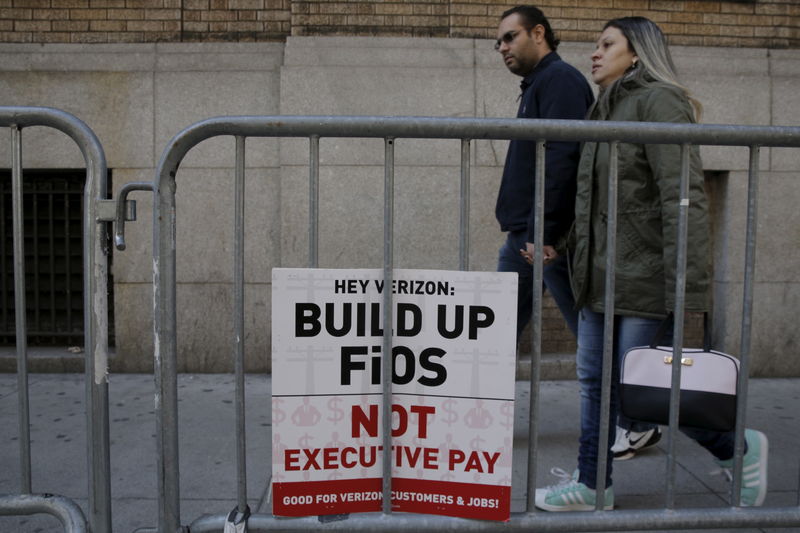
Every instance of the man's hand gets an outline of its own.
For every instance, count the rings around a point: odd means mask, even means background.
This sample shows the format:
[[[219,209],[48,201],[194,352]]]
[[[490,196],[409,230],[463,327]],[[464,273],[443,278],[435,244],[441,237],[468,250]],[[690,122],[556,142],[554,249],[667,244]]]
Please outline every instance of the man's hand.
[[[553,246],[547,245],[543,245],[544,264],[546,265],[557,258],[558,254]],[[521,254],[529,264],[533,264],[534,250],[534,244],[526,241],[526,249],[520,249]]]

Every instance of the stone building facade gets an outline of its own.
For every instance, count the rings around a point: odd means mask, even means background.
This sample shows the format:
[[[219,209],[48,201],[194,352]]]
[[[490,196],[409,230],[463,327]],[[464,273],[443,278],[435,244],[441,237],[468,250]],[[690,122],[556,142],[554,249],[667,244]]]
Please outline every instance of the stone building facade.
[[[116,0],[0,0],[0,105],[35,105],[61,108],[85,120],[103,142],[115,190],[128,181],[151,181],[162,150],[177,132],[199,120],[219,115],[404,115],[460,117],[513,117],[519,85],[491,48],[498,15],[513,4],[485,0],[465,1]],[[637,14],[655,19],[668,33],[680,76],[705,106],[704,123],[796,126],[800,121],[800,97],[795,89],[800,71],[800,4],[774,1],[548,0],[540,3],[562,40],[558,53],[588,75],[593,40],[607,18]],[[231,369],[233,211],[232,138],[207,140],[190,152],[178,175],[178,327],[179,364],[182,371],[221,371]],[[269,370],[270,270],[280,266],[305,266],[307,259],[307,139],[252,139],[247,142],[246,350],[248,371]],[[753,371],[759,375],[800,375],[800,362],[786,349],[800,344],[792,316],[800,304],[800,257],[793,246],[800,229],[800,218],[794,204],[800,193],[798,151],[789,149],[763,149],[753,341]],[[382,141],[324,138],[321,143],[320,266],[335,268],[381,267],[382,261]],[[453,141],[397,142],[395,259],[398,267],[457,269],[459,145]],[[747,166],[747,150],[709,147],[702,150],[714,212],[714,335],[717,347],[738,352]],[[152,370],[152,229],[150,197],[137,193],[140,220],[127,226],[128,250],[113,254],[116,350],[112,371]],[[492,214],[506,143],[475,140],[472,152],[470,268],[493,271],[502,236]],[[80,168],[81,155],[60,135],[33,130],[24,132],[26,169]],[[544,352],[569,353],[575,345],[552,304],[545,309]],[[68,354],[45,354],[33,364],[43,368],[72,368]],[[1,143],[0,169],[11,166],[7,145]]]

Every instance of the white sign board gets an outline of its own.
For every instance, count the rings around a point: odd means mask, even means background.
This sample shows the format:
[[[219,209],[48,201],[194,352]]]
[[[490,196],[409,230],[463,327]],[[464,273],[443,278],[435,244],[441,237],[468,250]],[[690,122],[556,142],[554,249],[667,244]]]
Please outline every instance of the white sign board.
[[[485,519],[508,520],[510,501],[516,337],[517,278],[515,274],[397,269],[393,272],[392,295],[392,510]],[[283,517],[377,511],[381,509],[382,444],[381,429],[383,338],[383,270],[273,269],[272,328],[273,513]]]

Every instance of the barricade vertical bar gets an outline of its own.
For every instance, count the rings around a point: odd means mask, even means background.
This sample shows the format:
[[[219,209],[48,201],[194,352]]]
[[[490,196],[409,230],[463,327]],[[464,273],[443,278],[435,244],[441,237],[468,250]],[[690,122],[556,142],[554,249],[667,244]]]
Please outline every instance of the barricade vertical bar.
[[[737,410],[733,480],[731,488],[731,506],[741,506],[740,497],[742,482],[743,457],[745,450],[744,432],[746,425],[746,413],[750,359],[753,298],[753,292],[756,252],[757,208],[759,177],[759,163],[760,145],[751,145],[750,150],[748,177],[748,195],[744,276],[741,332],[740,343],[740,361],[739,380],[737,394]]]
[[[31,243],[33,264],[32,268],[33,272],[40,272],[39,259],[41,255],[39,251],[39,228],[38,195],[34,194],[31,197],[31,204],[32,218],[31,222],[33,238],[29,242]],[[42,331],[41,308],[42,310],[40,284],[38,276],[33,276],[33,291],[34,305],[33,303],[34,317],[33,330]]]
[[[72,295],[72,270],[70,261],[65,261],[65,291],[67,295]],[[71,232],[69,224],[65,224],[65,237],[64,242],[65,250],[64,254],[67,258],[71,257]],[[63,213],[64,220],[68,220],[70,211],[70,196],[65,189]],[[68,331],[72,331],[73,325],[72,305],[67,305],[66,307],[67,327]]]
[[[245,137],[236,135],[235,177],[234,270],[234,359],[236,405],[235,409],[236,425],[236,450],[238,491],[237,495],[239,512],[244,513],[247,506],[245,417],[244,342],[244,279],[245,183]]]
[[[534,178],[534,195],[533,199],[534,213],[534,234],[535,248],[533,266],[533,278],[532,289],[533,293],[531,323],[531,374],[530,378],[528,454],[527,487],[527,496],[526,509],[528,513],[535,509],[536,470],[537,456],[539,399],[540,383],[541,347],[542,292],[543,264],[543,235],[544,213],[545,177],[545,140],[537,140],[536,145],[536,162]]]
[[[0,276],[3,278],[0,281],[0,297],[6,302],[8,297],[7,271],[5,262],[0,261]],[[5,202],[0,202],[0,235],[6,235],[6,217]],[[2,310],[0,312],[3,330],[6,331],[10,328],[8,322],[9,316],[7,306],[2,306]],[[0,239],[0,255],[6,258],[7,254],[5,239]]]
[[[107,259],[104,251],[105,233],[96,222],[96,205],[85,209],[85,227],[92,221],[93,229],[84,232],[84,277],[85,299],[91,298],[93,305],[84,305],[84,319],[85,329],[87,397],[90,405],[86,408],[87,416],[89,471],[89,516],[93,533],[111,532],[111,500],[110,431],[107,370],[108,326],[107,303]],[[90,183],[96,183],[93,189],[94,198],[105,197],[105,176],[96,180],[89,178]],[[92,270],[88,266],[89,261],[95,266]],[[88,248],[92,248],[93,252],[87,255]]]
[[[469,228],[470,206],[470,139],[462,139],[461,143],[460,206],[460,235],[459,258],[459,270],[466,271],[469,267]]]
[[[316,135],[309,136],[309,149],[310,153],[309,160],[309,268],[318,268],[319,212],[319,145],[320,137]]]
[[[675,489],[676,473],[675,444],[679,421],[681,369],[682,351],[684,336],[684,322],[688,227],[689,198],[690,144],[682,144],[681,149],[680,184],[678,214],[676,267],[675,282],[675,299],[673,313],[674,318],[673,341],[673,355],[671,381],[669,424],[669,431],[666,478],[665,508],[673,510],[675,503]]]
[[[384,249],[383,326],[382,383],[382,441],[383,446],[382,461],[382,511],[386,514],[391,513],[391,445],[392,441],[391,430],[392,374],[392,326],[393,322],[392,303],[393,268],[393,226],[394,138],[385,138],[384,212]]]
[[[154,249],[154,337],[155,378],[156,394],[155,399],[157,446],[158,490],[158,521],[159,533],[175,533],[180,525],[179,460],[177,425],[178,416],[177,389],[176,286],[175,169],[165,169],[163,160],[160,166],[161,175],[156,184],[153,213]]]
[[[615,281],[617,209],[618,153],[618,141],[611,141],[609,145],[609,162],[606,265],[604,313],[604,340],[601,386],[600,418],[597,457],[596,494],[596,510],[604,510],[605,502],[606,474],[608,459],[608,437],[610,426],[610,414],[612,371],[613,359],[617,356],[614,352],[615,298]]]
[[[107,278],[108,272],[106,223],[98,223],[98,200],[107,198],[107,165],[100,142],[87,126],[81,124],[84,129],[80,144],[87,166],[87,176],[83,194],[84,212],[83,220],[84,296],[84,333],[87,398],[87,454],[89,466],[89,519],[93,533],[111,532],[110,435],[107,368],[108,362],[108,329]]]
[[[50,184],[48,195],[48,219],[50,222],[48,225],[48,249],[49,263],[48,268],[50,273],[49,277],[50,289],[50,318],[49,331],[56,332],[56,301],[55,297],[56,293],[55,272],[56,272],[54,243],[55,239],[54,234],[54,206],[53,198],[54,194],[52,184]]]
[[[12,191],[14,266],[16,338],[17,369],[18,377],[21,491],[28,494],[32,491],[31,469],[30,424],[28,380],[27,343],[26,328],[25,266],[24,243],[22,155],[21,128],[12,125],[11,130],[12,166]]]

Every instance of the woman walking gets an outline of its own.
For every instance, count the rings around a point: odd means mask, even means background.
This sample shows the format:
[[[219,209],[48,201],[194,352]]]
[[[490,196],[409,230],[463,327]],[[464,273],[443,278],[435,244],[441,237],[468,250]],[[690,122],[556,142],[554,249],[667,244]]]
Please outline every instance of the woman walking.
[[[662,321],[674,307],[677,236],[680,190],[681,147],[674,145],[618,144],[618,216],[614,320],[614,343],[609,441],[598,448],[604,324],[607,204],[607,187],[610,162],[608,143],[587,143],[583,146],[577,179],[576,218],[569,251],[572,255],[571,282],[579,313],[577,367],[581,398],[581,430],[577,470],[569,479],[557,485],[536,491],[536,507],[550,511],[594,510],[598,449],[607,455],[605,509],[613,509],[612,452],[618,406],[619,360],[628,348],[649,344]],[[678,81],[664,35],[656,24],[644,17],[627,17],[608,21],[592,55],[592,79],[600,88],[599,96],[588,117],[593,120],[694,123],[700,113],[700,105]],[[701,162],[697,148],[692,146],[690,160],[688,235],[685,310],[707,312],[709,279],[709,228]],[[767,487],[767,438],[762,432],[746,430],[746,449],[741,497],[741,505],[762,505]],[[734,432],[724,433],[684,428],[681,430],[711,452],[723,469],[733,468]]]

